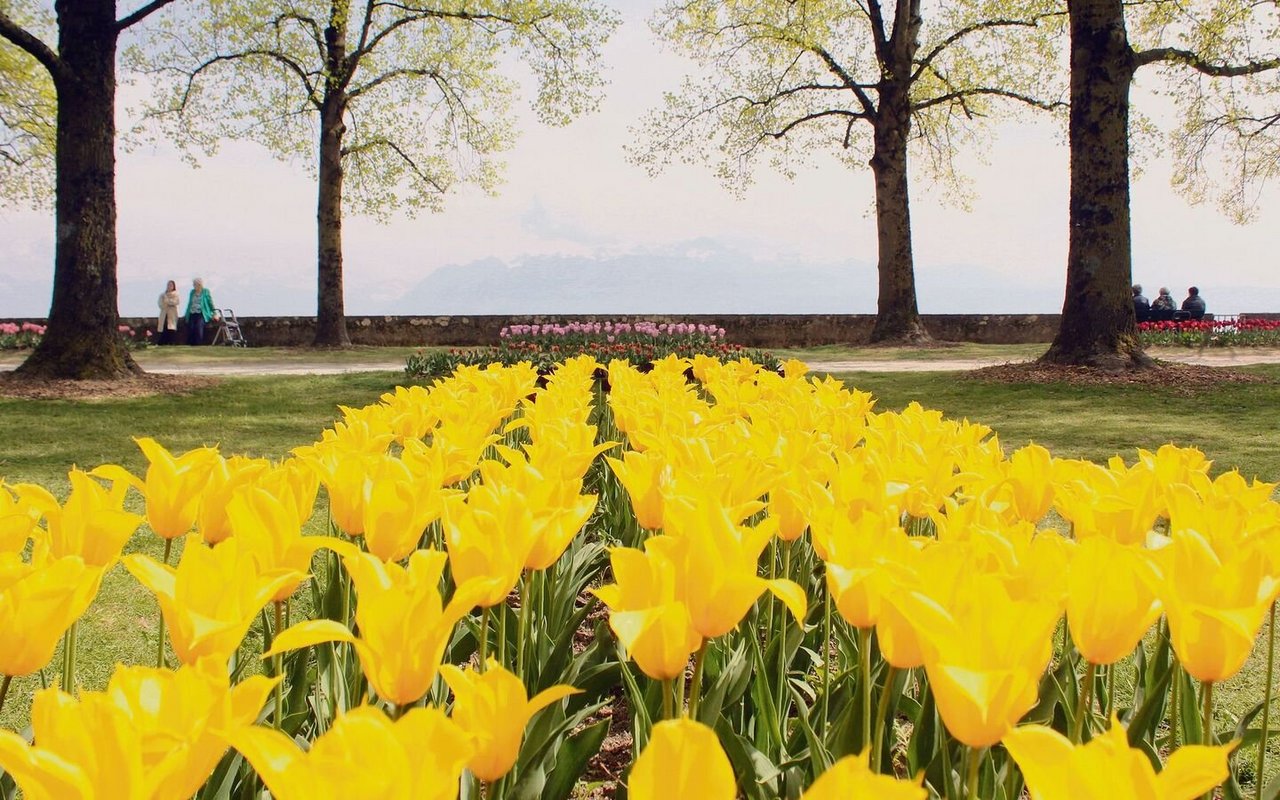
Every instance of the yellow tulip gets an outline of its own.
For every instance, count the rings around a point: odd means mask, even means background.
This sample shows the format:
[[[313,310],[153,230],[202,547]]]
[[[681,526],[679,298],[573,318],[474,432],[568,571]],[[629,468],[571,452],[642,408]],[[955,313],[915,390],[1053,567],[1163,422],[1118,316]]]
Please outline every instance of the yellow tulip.
[[[476,605],[475,597],[488,589],[481,584],[462,584],[446,607],[438,591],[447,556],[437,551],[417,551],[410,556],[407,567],[385,562],[370,554],[359,552],[348,546],[340,549],[357,591],[356,624],[361,636],[357,637],[343,624],[330,620],[315,620],[298,623],[275,637],[267,656],[325,642],[347,642],[353,645],[366,675],[379,697],[397,705],[413,703],[426,694],[435,679],[443,653],[458,621]]]
[[[826,573],[828,590],[841,616],[853,627],[866,629],[875,626],[880,616],[883,595],[891,589],[893,576],[901,570],[900,564],[910,557],[913,546],[905,533],[896,523],[897,512],[890,511],[882,514],[866,513],[855,521],[839,518],[835,520],[828,539]]]
[[[345,444],[340,440],[332,440],[294,449],[293,453],[302,464],[306,465],[326,488],[332,522],[350,537],[363,535],[365,490],[369,476],[386,456],[382,451],[374,452]],[[380,445],[385,450],[385,443]]]
[[[258,572],[263,574],[286,573],[292,576],[292,580],[283,583],[270,599],[274,602],[282,602],[292,596],[302,582],[308,577],[313,555],[319,549],[329,545],[336,540],[326,536],[303,536],[301,530],[302,522],[297,515],[297,506],[290,497],[282,500],[264,489],[243,486],[228,503],[226,509],[227,524],[241,547],[252,556]]]
[[[237,456],[227,459],[215,453],[207,482],[202,492],[196,517],[196,529],[207,544],[214,545],[224,540],[232,534],[227,509],[229,502],[238,489],[246,485],[259,485],[259,479],[271,466],[265,459],[253,459]]]
[[[0,649],[0,675],[21,676],[36,672],[48,664],[61,637],[84,613],[98,592],[105,569],[86,565],[82,559],[72,556],[30,564],[23,563],[17,554],[0,552],[0,639],[4,644]]]
[[[379,399],[388,409],[388,416],[391,430],[400,443],[421,439],[432,431],[440,422],[439,408],[431,402],[431,390],[421,386],[402,387],[398,385],[393,392],[383,394]]]
[[[500,498],[510,501],[517,497],[529,508],[532,545],[523,565],[525,569],[537,571],[545,570],[555,563],[595,511],[598,496],[580,494],[582,476],[564,477],[564,471],[553,466],[550,474],[540,471],[513,451],[508,451],[511,461],[510,466],[502,467],[492,460],[480,466],[484,486],[501,487],[500,493],[478,492],[471,502],[478,507],[486,507],[498,517],[503,512],[488,504]]]
[[[16,486],[21,498],[46,518],[47,535],[35,534],[41,546],[46,548],[50,557],[57,558],[76,556],[82,558],[88,566],[105,567],[115,564],[124,546],[143,521],[143,517],[122,510],[129,483],[116,481],[109,491],[90,477],[89,473],[74,469],[67,474],[72,488],[64,505],[60,505],[54,497],[41,487],[33,485]]]
[[[882,775],[872,772],[868,765],[868,753],[842,758],[820,775],[810,788],[801,795],[801,800],[852,800],[859,798],[882,800],[926,800],[928,792],[921,784],[920,780],[912,781],[898,779],[890,775]]]
[[[298,518],[303,525],[310,520],[314,513],[319,485],[318,475],[298,458],[287,458],[256,480],[255,485],[270,492],[278,498],[292,502],[296,509]]]
[[[1219,556],[1204,537],[1193,531],[1176,532],[1170,544],[1156,554],[1163,571],[1159,593],[1166,610],[1172,644],[1180,662],[1190,675],[1201,681],[1218,682],[1232,677],[1241,669],[1252,650],[1265,615],[1280,590],[1280,582],[1268,573],[1268,560],[1254,548],[1242,549],[1225,559]]]
[[[1182,484],[1166,487],[1164,495],[1168,505],[1169,531],[1175,535],[1182,530],[1192,530],[1204,537],[1222,557],[1226,557],[1235,549],[1254,537],[1274,531],[1280,526],[1280,507],[1269,499],[1276,485],[1257,481],[1249,483],[1236,471],[1221,474],[1211,481],[1207,476],[1197,474],[1191,478],[1192,485]]]
[[[867,513],[882,514],[894,504],[888,494],[888,482],[878,461],[864,447],[856,450],[836,451],[833,461],[827,466],[826,487],[815,487],[808,498],[810,505],[806,512],[810,527],[812,544],[820,559],[829,560],[833,537],[837,536],[837,529],[857,520]]]
[[[1010,454],[1002,484],[1010,490],[1009,495],[1012,501],[1012,509],[1017,518],[1037,524],[1044,517],[1052,506],[1054,497],[1053,468],[1053,459],[1049,451],[1040,445],[1030,444]]]
[[[366,546],[370,552],[385,561],[400,561],[418,548],[426,527],[441,515],[444,496],[440,472],[422,477],[413,474],[406,463],[397,458],[385,457],[365,484],[362,527]]]
[[[353,798],[377,798],[381,800],[451,800],[456,797],[464,765],[474,748],[468,735],[436,708],[411,708],[394,723],[376,708],[361,706],[342,715],[304,753],[291,738],[278,731],[260,727],[239,727],[229,735],[230,742],[250,763],[276,799],[283,800],[349,800]]]
[[[525,729],[532,717],[545,708],[581,690],[562,684],[553,686],[529,698],[521,680],[490,658],[484,672],[479,672],[472,668],[462,670],[452,665],[441,666],[441,674],[455,696],[450,718],[472,737],[477,749],[467,763],[467,767],[482,781],[493,782],[507,774],[516,763]]]
[[[1054,506],[1060,515],[1072,523],[1072,531],[1077,541],[1095,535],[1108,536],[1123,545],[1144,544],[1163,505],[1163,499],[1151,473],[1140,470],[1127,470],[1120,464],[1112,464],[1110,469],[1089,462],[1059,460],[1054,462],[1055,477]]]
[[[508,431],[521,427],[528,427],[532,441],[524,446],[522,460],[526,460],[538,473],[560,481],[579,480],[584,476],[597,456],[617,446],[616,442],[607,441],[596,445],[596,426],[562,417],[545,419],[540,416],[529,419],[531,409],[537,408],[547,401],[541,398],[537,405],[526,406],[525,418],[519,419],[506,427]],[[512,452],[511,448],[499,445],[498,452],[509,462],[513,460],[507,454]]]
[[[1072,745],[1069,740],[1050,728],[1039,726],[1025,726],[1011,730],[1003,737],[1003,744],[1021,769],[1032,800],[1118,800],[1130,798],[1146,800],[1190,800],[1208,792],[1229,776],[1228,758],[1235,744],[1214,747],[1187,745],[1174,751],[1161,772],[1156,773],[1144,751],[1130,747],[1126,732],[1114,715],[1110,729],[1083,745]]]
[[[446,498],[442,517],[445,543],[454,577],[457,582],[484,581],[490,591],[477,601],[482,607],[489,608],[504,602],[516,585],[537,543],[533,511],[518,491],[502,484],[482,484],[472,488],[466,497],[454,496]]]
[[[141,738],[144,762],[148,770],[156,770],[166,777],[155,792],[157,797],[187,797],[193,795],[212,772],[228,747],[224,734],[231,729],[254,722],[279,679],[253,675],[235,686],[229,686],[226,668],[217,659],[206,659],[193,666],[184,666],[177,670],[118,666],[109,682],[105,693],[108,700],[128,716],[131,729]]]
[[[1088,662],[1100,665],[1112,664],[1131,654],[1143,636],[1160,615],[1161,607],[1155,593],[1158,574],[1146,551],[1121,545],[1105,537],[1093,537],[1083,540],[1076,549],[1069,570],[1067,605],[1068,626],[1076,647]]]
[[[112,677],[105,692],[82,692],[78,699],[55,688],[37,691],[31,708],[35,746],[9,731],[0,731],[0,766],[9,772],[29,800],[60,800],[106,798],[125,800],[190,797],[206,782],[228,746],[222,734],[229,728],[253,722],[276,681],[257,676],[230,688],[223,666],[212,661],[174,671],[121,666]]]
[[[17,494],[0,479],[0,553],[19,553],[23,551],[36,528],[41,513],[24,497]]]
[[[146,499],[146,520],[159,537],[169,540],[188,534],[195,524],[201,493],[207,482],[218,452],[212,448],[200,447],[176,457],[156,441],[148,437],[134,439],[150,463],[142,481],[117,465],[105,465],[94,470],[92,474],[113,480],[123,480],[134,486]]]
[[[186,538],[182,557],[176,569],[140,554],[127,555],[122,561],[134,577],[155,595],[168,628],[175,654],[184,664],[193,664],[202,657],[211,656],[223,663],[237,650],[249,627],[262,608],[284,587],[301,579],[298,572],[278,570],[260,572],[252,550],[232,538],[211,549],[197,535]]]
[[[671,798],[697,798],[701,800],[732,800],[736,795],[736,785],[732,767],[714,731],[704,724],[685,718],[659,722],[652,729],[649,741],[633,765],[627,787],[629,797],[635,800],[667,800]]]
[[[1057,604],[1041,601],[1015,601],[997,576],[968,574],[960,577],[949,597],[934,600],[917,591],[909,595],[909,614],[916,622],[926,643],[925,667],[940,715],[948,731],[958,740],[977,749],[995,744],[1037,701],[1039,679],[1051,657],[1052,634],[1061,612]]]
[[[662,454],[655,451],[641,452],[630,450],[624,452],[621,458],[606,457],[606,462],[628,493],[634,514],[640,527],[647,530],[660,530],[663,526],[663,514],[664,506],[663,487],[671,482],[671,468]]]
[[[688,609],[676,596],[675,567],[669,559],[657,552],[615,547],[610,552],[613,573],[616,583],[591,590],[610,610],[610,626],[629,657],[633,659],[645,674],[657,680],[667,680],[683,676],[690,656],[702,643],[702,638],[695,629]]]
[[[769,580],[759,576],[757,570],[761,554],[776,531],[776,523],[768,519],[753,528],[735,524],[730,511],[705,494],[671,499],[666,511],[668,535],[654,537],[645,542],[646,550],[658,553],[674,565],[677,596],[688,608],[696,631],[704,638],[713,638],[726,634],[738,625],[763,592],[769,591],[782,601],[798,621],[803,621],[807,610],[807,600],[804,590],[792,581],[784,579]]]

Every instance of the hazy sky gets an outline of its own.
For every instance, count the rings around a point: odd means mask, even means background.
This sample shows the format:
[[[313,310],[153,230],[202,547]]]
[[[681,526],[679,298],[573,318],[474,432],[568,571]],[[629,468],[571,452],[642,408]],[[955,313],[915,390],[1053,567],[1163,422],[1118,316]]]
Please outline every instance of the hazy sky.
[[[440,267],[495,258],[514,266],[533,256],[599,259],[646,253],[685,253],[696,270],[699,248],[711,242],[718,251],[769,264],[873,264],[876,258],[871,175],[822,158],[790,183],[764,170],[744,200],[734,199],[706,168],[678,165],[656,179],[625,161],[622,146],[632,138],[629,128],[677,84],[686,64],[657,48],[646,25],[649,2],[617,3],[626,20],[605,50],[611,84],[600,112],[560,129],[543,128],[525,112],[522,139],[508,157],[507,181],[496,199],[468,189],[449,198],[445,212],[384,225],[349,215],[344,229],[349,312],[387,309],[411,314],[425,310],[396,304],[396,299]],[[201,274],[221,304],[236,305],[245,314],[269,314],[281,306],[315,308],[315,187],[301,167],[273,160],[257,145],[229,144],[195,171],[167,149],[121,152],[118,173],[121,309],[125,315],[151,313],[164,280],[173,277],[184,287]],[[977,191],[971,213],[944,205],[922,180],[912,185],[912,212],[923,313],[949,313],[1012,310],[1051,312],[1060,309],[1066,251],[1067,163],[1065,144],[1053,123],[1003,127],[982,164],[969,155],[962,159]],[[1255,223],[1233,226],[1210,204],[1192,208],[1169,187],[1168,163],[1153,158],[1133,184],[1134,270],[1151,295],[1160,284],[1169,285],[1180,299],[1190,283],[1199,283],[1216,311],[1280,310],[1280,271],[1275,270],[1280,216],[1280,190],[1268,188]],[[0,209],[0,316],[41,315],[46,311],[54,232],[51,214]],[[970,294],[961,299],[931,289],[930,281],[977,268],[992,281],[989,303]],[[849,312],[872,311],[876,287],[868,284]]]

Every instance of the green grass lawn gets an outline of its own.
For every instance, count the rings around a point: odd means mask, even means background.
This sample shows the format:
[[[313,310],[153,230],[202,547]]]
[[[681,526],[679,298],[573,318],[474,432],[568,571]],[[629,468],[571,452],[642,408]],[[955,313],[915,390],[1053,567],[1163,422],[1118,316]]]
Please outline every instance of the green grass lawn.
[[[1158,389],[988,384],[966,379],[961,374],[936,372],[840,374],[840,378],[878,397],[878,410],[900,409],[914,399],[949,415],[992,425],[1008,450],[1036,440],[1057,455],[1103,460],[1119,452],[1131,461],[1138,447],[1154,448],[1166,442],[1197,446],[1215,461],[1215,470],[1238,467],[1247,475],[1280,480],[1280,422],[1274,410],[1280,406],[1280,365],[1249,368],[1276,380],[1273,384],[1227,385],[1189,398]],[[11,482],[35,481],[62,495],[67,491],[66,469],[73,464],[88,468],[104,463],[119,463],[140,474],[146,465],[131,437],[149,435],[178,452],[202,444],[219,444],[223,452],[280,458],[293,447],[312,442],[337,414],[337,405],[363,406],[396,385],[402,374],[389,372],[336,375],[223,378],[187,396],[80,402],[0,399],[0,476]],[[81,627],[81,679],[86,686],[102,687],[115,662],[153,663],[157,609],[153,600],[122,567],[115,567]],[[1265,651],[1259,646],[1245,672],[1220,688],[1220,709],[1238,714],[1261,699]],[[29,698],[40,678],[19,678],[0,718],[0,727],[24,725]],[[160,557],[160,542],[144,532],[128,548]],[[807,358],[840,360],[821,351],[805,351]]]

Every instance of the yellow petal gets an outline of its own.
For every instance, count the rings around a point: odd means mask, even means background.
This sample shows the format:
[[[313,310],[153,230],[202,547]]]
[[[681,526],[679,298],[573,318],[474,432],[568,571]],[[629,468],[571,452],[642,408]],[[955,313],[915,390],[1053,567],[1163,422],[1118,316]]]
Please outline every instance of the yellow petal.
[[[356,638],[347,627],[333,620],[321,619],[302,622],[294,625],[277,635],[273,640],[271,649],[263,654],[264,658],[322,643],[333,642],[356,643]]]
[[[649,742],[633,765],[628,786],[628,796],[634,800],[670,800],[674,798],[696,798],[700,800],[732,800],[737,794],[731,765],[712,729],[698,722],[683,718],[660,722],[653,728]]]
[[[1001,741],[1021,770],[1033,800],[1070,800],[1068,778],[1071,767],[1072,744],[1064,737],[1050,728],[1039,726],[1025,726],[1009,730]]]
[[[785,604],[791,612],[798,623],[803,623],[807,612],[807,596],[805,590],[795,582],[783,579],[767,580],[767,586],[770,592]]]
[[[1234,742],[1228,745],[1215,747],[1188,745],[1180,748],[1171,755],[1156,779],[1160,800],[1188,800],[1206,793],[1223,782],[1229,776],[1228,757],[1238,743]]]

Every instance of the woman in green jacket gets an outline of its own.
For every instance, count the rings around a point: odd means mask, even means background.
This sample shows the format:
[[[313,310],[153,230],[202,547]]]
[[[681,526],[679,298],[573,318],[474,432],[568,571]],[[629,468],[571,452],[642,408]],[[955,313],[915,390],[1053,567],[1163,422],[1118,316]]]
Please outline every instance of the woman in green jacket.
[[[204,345],[205,325],[215,318],[215,311],[210,293],[204,286],[201,278],[195,278],[193,282],[193,288],[189,295],[186,312],[187,328],[187,345]]]

